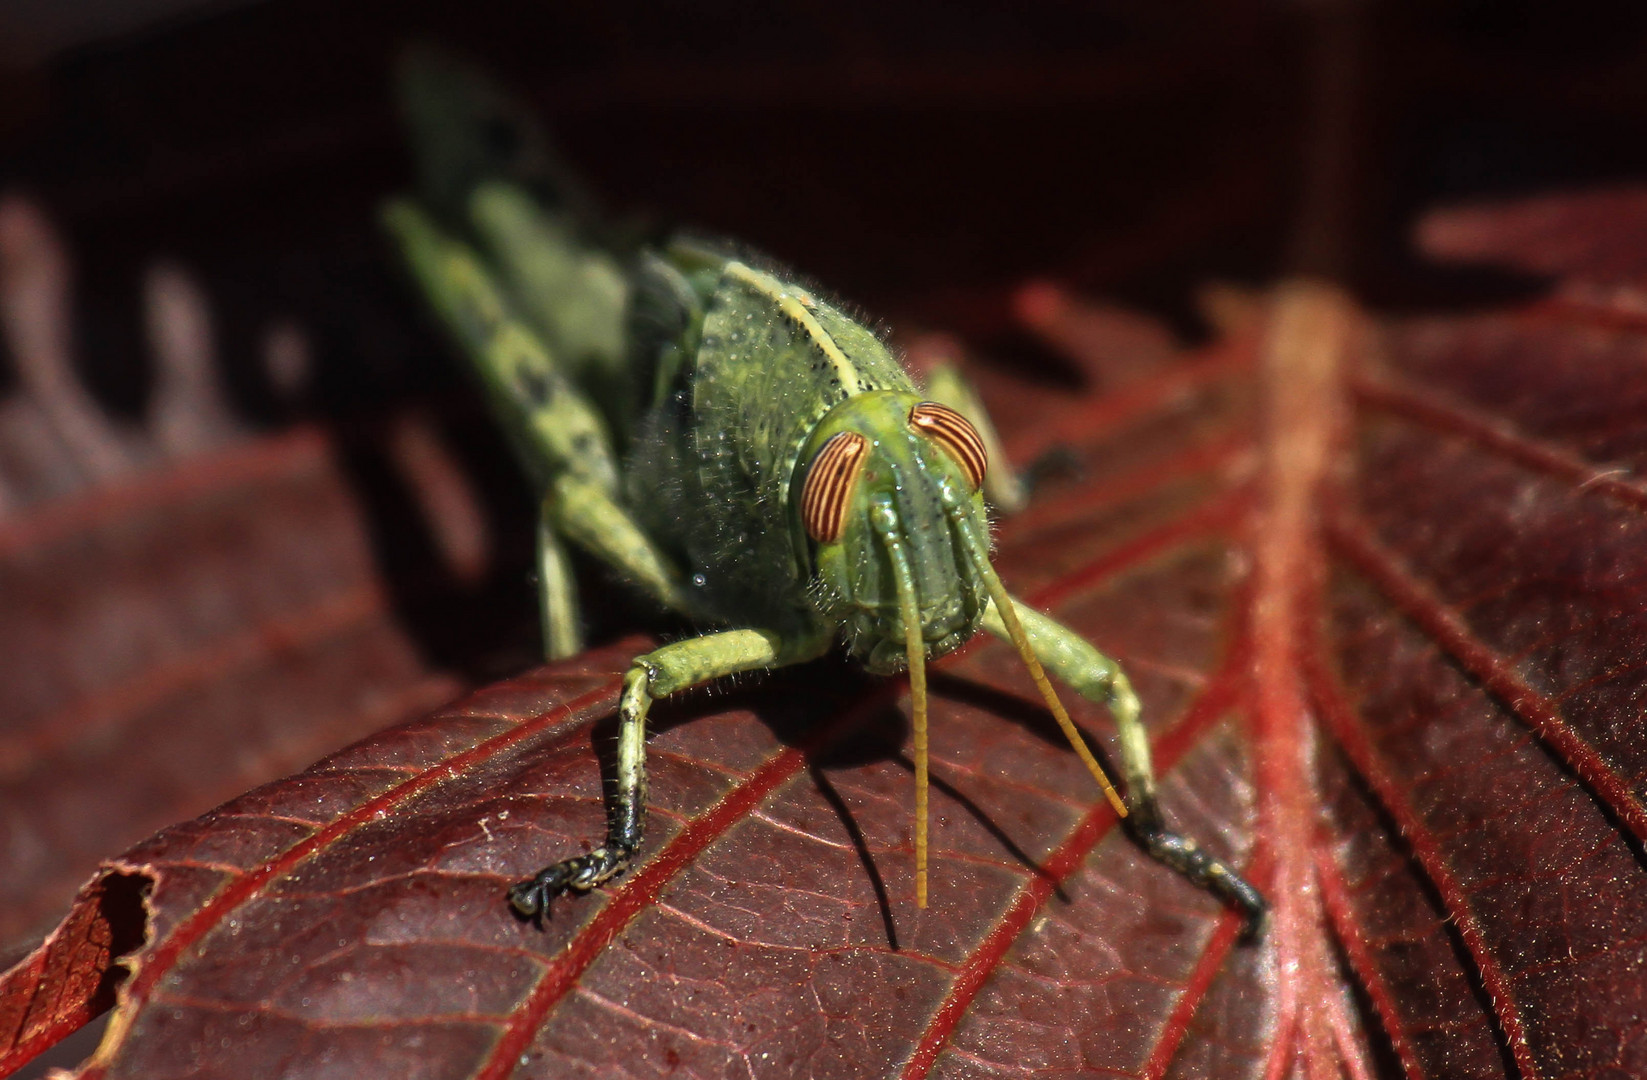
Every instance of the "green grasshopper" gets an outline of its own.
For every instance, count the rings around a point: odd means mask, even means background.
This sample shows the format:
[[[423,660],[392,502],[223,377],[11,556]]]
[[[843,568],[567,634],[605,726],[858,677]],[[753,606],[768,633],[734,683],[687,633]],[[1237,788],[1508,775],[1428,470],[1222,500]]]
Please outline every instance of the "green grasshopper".
[[[1022,490],[993,451],[994,433],[970,388],[951,370],[940,370],[919,388],[878,336],[780,269],[721,245],[678,240],[657,246],[613,244],[599,229],[522,111],[493,87],[439,55],[410,55],[399,83],[420,166],[423,200],[397,199],[383,217],[426,298],[469,359],[541,500],[536,563],[547,656],[565,658],[581,648],[576,590],[565,545],[577,545],[663,607],[715,630],[636,656],[622,684],[615,786],[608,787],[606,841],[512,886],[507,898],[520,917],[541,918],[554,895],[591,890],[626,870],[641,842],[646,810],[645,727],[652,702],[709,679],[810,661],[840,643],[873,673],[907,672],[912,699],[915,770],[916,903],[925,908],[928,894],[928,767],[926,663],[966,643],[980,627],[1015,646],[1056,721],[1137,842],[1154,857],[1243,912],[1255,934],[1267,908],[1261,895],[1226,864],[1165,826],[1138,699],[1120,667],[1076,633],[1010,598],[992,566],[986,499],[1004,507],[1022,502]],[[1127,797],[1119,797],[1056,696],[1045,670],[1111,711],[1118,726]]]

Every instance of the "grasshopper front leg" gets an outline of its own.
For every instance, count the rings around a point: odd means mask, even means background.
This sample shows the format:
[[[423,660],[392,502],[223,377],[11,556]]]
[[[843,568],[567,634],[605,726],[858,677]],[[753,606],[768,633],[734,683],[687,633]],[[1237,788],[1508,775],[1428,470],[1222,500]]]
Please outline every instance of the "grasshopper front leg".
[[[1247,916],[1246,936],[1250,939],[1261,933],[1268,906],[1262,895],[1235,870],[1200,846],[1194,839],[1168,829],[1158,801],[1148,734],[1142,723],[1140,701],[1120,667],[1074,631],[1014,599],[1013,604],[1039,662],[1085,698],[1106,705],[1117,722],[1128,813],[1122,822],[1129,835],[1152,856]],[[998,638],[1008,639],[1007,631],[993,604],[985,613],[983,627]]]
[[[760,630],[731,630],[673,643],[636,658],[625,678],[620,704],[616,782],[606,794],[607,834],[605,842],[594,850],[551,865],[511,887],[508,896],[512,907],[525,918],[539,917],[554,896],[569,891],[588,891],[626,870],[641,841],[646,813],[645,724],[652,701],[699,683],[733,673],[791,665],[821,656],[832,641],[827,633],[787,642],[777,633]]]

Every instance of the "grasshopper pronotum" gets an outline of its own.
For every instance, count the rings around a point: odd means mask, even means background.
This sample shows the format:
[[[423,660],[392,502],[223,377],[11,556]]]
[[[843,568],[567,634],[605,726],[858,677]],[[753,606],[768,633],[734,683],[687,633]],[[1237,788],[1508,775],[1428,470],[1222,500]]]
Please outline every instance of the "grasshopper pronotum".
[[[718,629],[635,657],[621,691],[616,785],[608,792],[608,835],[600,847],[551,865],[509,889],[509,903],[524,917],[540,917],[554,895],[598,886],[626,869],[641,840],[646,808],[645,724],[651,702],[707,679],[810,660],[840,642],[871,671],[910,675],[916,774],[916,901],[927,905],[927,662],[964,644],[980,627],[1014,645],[1056,720],[1134,837],[1151,855],[1244,912],[1256,932],[1266,903],[1233,869],[1164,825],[1137,697],[1121,669],[1078,634],[1011,599],[990,564],[986,494],[997,506],[1021,499],[1009,469],[987,462],[994,434],[969,389],[953,372],[940,371],[919,388],[876,335],[781,272],[712,245],[678,242],[620,252],[601,243],[553,170],[542,138],[495,89],[440,57],[420,53],[404,66],[401,91],[420,160],[425,201],[395,200],[384,217],[427,298],[471,361],[541,498],[537,567],[547,656],[558,659],[580,650],[577,600],[564,545],[577,544],[666,608]],[[1127,797],[1118,796],[1053,692],[1047,669],[1084,697],[1106,704],[1117,722]]]

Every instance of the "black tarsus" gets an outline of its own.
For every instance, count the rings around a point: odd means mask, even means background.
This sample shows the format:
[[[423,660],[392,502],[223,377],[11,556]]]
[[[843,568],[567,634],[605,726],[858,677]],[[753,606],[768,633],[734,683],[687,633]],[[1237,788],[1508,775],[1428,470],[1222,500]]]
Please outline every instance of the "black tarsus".
[[[1225,863],[1204,850],[1193,840],[1167,828],[1157,807],[1149,805],[1142,807],[1132,807],[1123,824],[1129,835],[1155,859],[1176,871],[1194,884],[1212,893],[1229,906],[1243,913],[1247,921],[1240,938],[1245,943],[1252,943],[1260,938],[1265,928],[1269,906],[1260,892]]]
[[[507,896],[511,908],[522,918],[541,923],[553,898],[568,892],[586,892],[623,873],[628,867],[640,844],[645,820],[644,798],[631,800],[618,796],[608,799],[608,833],[605,843],[592,851],[549,865],[530,878],[516,883],[509,888]]]

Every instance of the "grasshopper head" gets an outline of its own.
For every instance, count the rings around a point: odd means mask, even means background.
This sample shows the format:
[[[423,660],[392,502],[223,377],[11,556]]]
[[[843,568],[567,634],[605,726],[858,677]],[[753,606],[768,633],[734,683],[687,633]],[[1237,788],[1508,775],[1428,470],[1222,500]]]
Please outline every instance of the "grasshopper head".
[[[968,640],[978,625],[989,596],[976,563],[987,558],[988,524],[979,490],[986,465],[983,445],[972,425],[954,411],[903,391],[874,391],[849,398],[826,415],[804,449],[793,501],[798,531],[816,570],[815,594],[826,614],[840,621],[852,651],[870,670],[885,673],[908,668],[911,641],[921,642],[923,658],[941,656]]]
[[[853,652],[874,672],[908,669],[912,703],[916,784],[916,900],[924,908],[927,901],[927,810],[928,770],[926,660],[952,650],[970,638],[990,601],[1049,707],[1087,762],[1121,817],[1127,809],[1082,744],[1045,675],[1011,600],[989,562],[988,522],[979,492],[987,465],[983,442],[969,422],[952,410],[903,391],[874,391],[850,398],[826,414],[803,451],[792,511],[817,571],[815,594],[820,608],[843,624]]]

